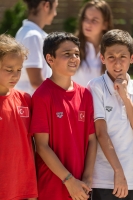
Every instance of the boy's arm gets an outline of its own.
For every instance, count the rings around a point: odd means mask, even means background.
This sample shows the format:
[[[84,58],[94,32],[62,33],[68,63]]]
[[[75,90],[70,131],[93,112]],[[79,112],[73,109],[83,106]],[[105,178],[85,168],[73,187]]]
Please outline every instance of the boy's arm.
[[[50,170],[63,181],[67,177],[70,172],[64,167],[57,156],[54,152],[49,146],[49,134],[45,133],[38,133],[34,135],[35,139],[36,146],[36,150],[43,160]],[[89,196],[83,191],[85,190],[89,191],[89,189],[87,185],[83,182],[79,180],[78,180],[72,176],[71,178],[66,181],[65,180],[65,185],[69,193],[72,198],[72,199],[77,200],[83,199],[87,200]]]
[[[127,90],[127,80],[125,79],[124,78],[122,75],[119,75],[115,81],[114,84],[114,88],[116,89],[124,103],[126,110],[128,118],[130,122],[132,129],[133,127],[133,103],[132,103],[128,93]]]
[[[107,159],[112,167],[114,171],[114,188],[113,193],[116,197],[123,198],[127,196],[128,192],[128,188],[125,176],[121,165],[117,156],[113,145],[109,136],[107,132],[107,128],[105,120],[101,119],[95,121],[95,125],[97,138],[100,145]]]
[[[89,135],[88,146],[85,162],[85,166],[83,174],[82,179],[88,186],[90,189],[92,186],[92,178],[94,166],[96,156],[97,144],[96,136],[95,134],[90,134],[92,135]]]

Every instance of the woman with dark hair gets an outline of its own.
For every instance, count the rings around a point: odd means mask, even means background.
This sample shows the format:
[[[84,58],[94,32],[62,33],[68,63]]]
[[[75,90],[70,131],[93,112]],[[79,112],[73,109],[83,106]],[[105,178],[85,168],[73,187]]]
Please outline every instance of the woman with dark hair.
[[[24,20],[22,26],[18,31],[16,35],[16,39],[24,45],[29,51],[28,59],[24,62],[23,66],[22,73],[20,80],[16,86],[16,89],[21,90],[27,92],[32,95],[36,88],[42,83],[44,79],[51,76],[51,70],[49,66],[47,64],[43,56],[43,51],[42,53],[44,39],[48,35],[41,29],[43,29],[45,25],[49,25],[51,24],[53,19],[56,15],[57,14],[56,9],[58,5],[58,0],[25,0],[23,1],[27,4],[28,10],[28,19]]]
[[[112,17],[112,13],[109,5],[106,1],[100,0],[95,0],[87,2],[81,10],[79,18],[79,25],[77,33],[77,37],[79,37],[80,43],[80,54],[81,62],[78,70],[74,76],[73,75],[73,80],[79,84],[83,85],[81,86],[86,86],[88,82],[89,81],[94,78],[99,76],[103,73],[104,73],[105,69],[100,60],[100,45],[101,39],[104,33],[113,28]]]

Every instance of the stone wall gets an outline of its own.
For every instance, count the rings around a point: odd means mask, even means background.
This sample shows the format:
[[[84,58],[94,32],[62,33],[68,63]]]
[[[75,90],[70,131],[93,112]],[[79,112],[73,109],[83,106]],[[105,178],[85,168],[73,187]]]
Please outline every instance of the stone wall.
[[[133,36],[133,0],[106,0],[110,5],[113,11],[115,28],[120,28],[129,31]],[[79,10],[83,2],[83,0],[59,0],[59,5],[57,11],[58,11],[58,15],[54,18],[52,25],[50,26],[45,27],[45,30],[48,32],[55,31],[55,30],[59,31],[63,30],[63,21],[69,17],[73,17],[71,16],[77,17],[78,15]],[[4,12],[7,8],[11,8],[18,0],[0,0],[0,19],[1,21]]]

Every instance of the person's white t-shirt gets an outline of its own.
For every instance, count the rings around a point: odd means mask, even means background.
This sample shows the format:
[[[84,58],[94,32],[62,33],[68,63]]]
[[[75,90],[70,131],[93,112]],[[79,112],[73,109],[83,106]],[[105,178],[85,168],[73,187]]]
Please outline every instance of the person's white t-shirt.
[[[121,98],[117,92],[114,88],[114,84],[108,75],[106,71],[105,74],[101,76],[90,81],[87,87],[91,92],[93,97],[94,107],[94,120],[103,119],[107,122],[107,130],[110,137],[119,160],[123,168],[125,176],[127,180],[129,190],[133,190],[133,130],[128,119],[126,111],[125,106]],[[98,144],[96,160],[95,164],[94,169],[93,181],[92,188],[96,188],[113,189],[114,187],[114,172],[111,166],[105,156],[99,144]],[[127,73],[128,83],[127,90],[132,102],[133,102],[133,79],[132,81]]]
[[[96,55],[95,49],[92,43],[87,42],[86,45],[86,59],[82,61],[77,71],[73,77],[72,75],[72,80],[77,83],[83,86],[84,87],[86,87],[87,83],[92,79],[100,76],[101,74],[101,70],[102,66],[100,58],[100,52]]]
[[[26,20],[23,21],[23,26],[19,29],[16,35],[16,40],[21,43],[29,50],[28,59],[24,61],[22,71],[21,76],[19,81],[15,87],[17,89],[28,93],[32,95],[34,91],[34,90],[30,83],[26,69],[27,68],[40,68],[42,72],[42,76],[44,80],[45,79],[51,76],[52,72],[50,68],[46,62],[43,55],[43,47],[44,39],[46,38],[47,34],[36,24],[30,21]]]

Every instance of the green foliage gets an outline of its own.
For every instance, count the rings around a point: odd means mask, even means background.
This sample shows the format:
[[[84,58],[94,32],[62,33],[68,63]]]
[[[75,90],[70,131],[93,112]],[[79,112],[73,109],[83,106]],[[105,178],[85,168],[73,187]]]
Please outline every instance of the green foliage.
[[[25,12],[26,8],[26,7],[20,0],[13,8],[6,10],[4,14],[3,19],[0,23],[0,34],[6,33],[7,34],[11,34],[9,35],[15,36],[15,35],[18,30],[22,25],[22,20],[26,18]]]
[[[71,17],[67,18],[64,22],[64,23],[63,27],[64,31],[74,33],[76,31],[77,25],[77,21],[76,17]]]

